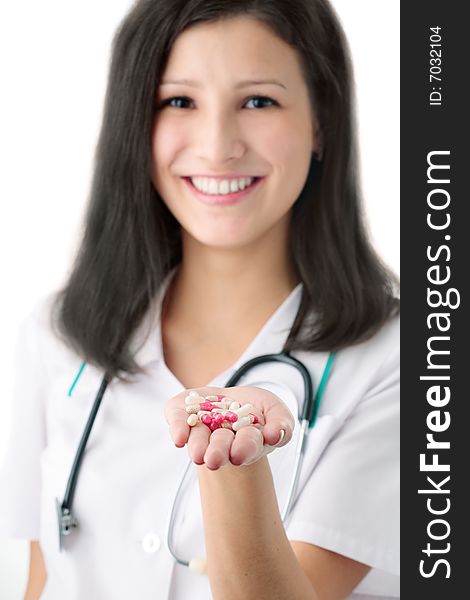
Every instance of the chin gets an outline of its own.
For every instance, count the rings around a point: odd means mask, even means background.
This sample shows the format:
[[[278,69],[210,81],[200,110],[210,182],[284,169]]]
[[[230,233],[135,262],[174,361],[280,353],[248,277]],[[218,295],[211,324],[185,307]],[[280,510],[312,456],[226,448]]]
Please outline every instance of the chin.
[[[204,246],[228,250],[242,247],[252,242],[251,239],[241,235],[239,230],[230,234],[224,231],[223,227],[216,231],[206,232],[203,235],[200,230],[197,234],[189,233],[190,238],[194,241]]]

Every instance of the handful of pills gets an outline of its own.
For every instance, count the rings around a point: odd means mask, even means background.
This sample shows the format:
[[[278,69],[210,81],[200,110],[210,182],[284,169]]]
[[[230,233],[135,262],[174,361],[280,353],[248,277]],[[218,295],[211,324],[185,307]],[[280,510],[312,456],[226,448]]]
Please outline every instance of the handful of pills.
[[[228,428],[235,432],[242,428],[259,422],[258,416],[252,412],[253,406],[248,403],[242,405],[239,403],[222,394],[204,396],[200,396],[197,391],[191,390],[185,399],[186,411],[189,415],[187,423],[192,427],[201,422],[210,428],[211,432],[219,428]]]

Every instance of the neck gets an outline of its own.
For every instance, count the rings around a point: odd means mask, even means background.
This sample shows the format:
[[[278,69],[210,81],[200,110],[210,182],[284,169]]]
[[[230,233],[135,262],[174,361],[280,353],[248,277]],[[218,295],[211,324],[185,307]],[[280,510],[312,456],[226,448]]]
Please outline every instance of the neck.
[[[286,243],[275,244],[258,240],[255,245],[247,245],[240,248],[231,249],[207,247],[185,233],[182,237],[183,247],[183,259],[172,281],[165,299],[165,318],[167,322],[187,326],[192,330],[196,327],[203,331],[210,330],[228,334],[238,327],[256,331],[288,296],[300,280],[289,260]]]

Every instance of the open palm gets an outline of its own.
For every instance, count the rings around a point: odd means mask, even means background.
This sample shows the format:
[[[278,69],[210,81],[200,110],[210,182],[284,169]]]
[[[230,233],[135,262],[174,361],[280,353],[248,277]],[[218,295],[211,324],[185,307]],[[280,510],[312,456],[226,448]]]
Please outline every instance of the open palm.
[[[165,416],[170,428],[170,434],[176,446],[181,447],[187,444],[190,457],[194,463],[200,465],[204,464],[211,470],[218,469],[230,461],[234,465],[247,465],[255,462],[275,448],[287,444],[291,438],[295,423],[294,417],[291,412],[278,396],[264,389],[250,386],[237,386],[229,388],[209,387],[200,387],[195,390],[202,396],[222,394],[241,404],[251,403],[259,418],[259,424],[246,426],[235,432],[230,429],[221,428],[212,431],[200,421],[192,428],[187,423],[188,414],[186,410],[185,398],[191,390],[185,390],[169,399],[165,407]]]

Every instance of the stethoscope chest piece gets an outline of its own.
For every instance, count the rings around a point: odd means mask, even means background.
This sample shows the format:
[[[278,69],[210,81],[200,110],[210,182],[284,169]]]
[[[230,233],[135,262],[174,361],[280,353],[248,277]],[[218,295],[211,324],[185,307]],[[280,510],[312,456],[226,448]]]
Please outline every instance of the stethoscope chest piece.
[[[59,549],[60,553],[63,550],[65,537],[71,533],[73,529],[78,527],[78,521],[72,516],[71,512],[68,508],[63,506],[61,502],[56,498],[56,507],[58,522],[59,544]]]

